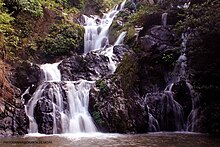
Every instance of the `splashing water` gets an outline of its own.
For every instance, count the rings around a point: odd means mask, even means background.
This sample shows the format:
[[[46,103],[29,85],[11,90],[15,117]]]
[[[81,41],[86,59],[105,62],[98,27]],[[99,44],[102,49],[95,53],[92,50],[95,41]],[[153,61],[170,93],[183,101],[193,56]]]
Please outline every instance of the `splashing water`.
[[[52,106],[52,110],[50,114],[53,118],[53,129],[52,134],[61,133],[66,133],[89,132],[96,132],[96,128],[88,111],[89,96],[89,92],[90,88],[94,82],[92,81],[81,80],[79,81],[60,81],[61,77],[60,72],[57,67],[60,64],[56,63],[53,64],[49,64],[41,65],[41,68],[45,76],[43,76],[42,84],[39,86],[26,106],[26,113],[29,117],[30,123],[29,133],[37,133],[39,127],[36,119],[35,108],[42,102],[46,101],[51,104],[41,105],[46,107],[46,109],[51,109]],[[61,123],[61,127],[60,125],[56,123]],[[65,103],[68,104],[65,107]],[[46,112],[42,110],[44,114]],[[42,123],[47,123],[46,121]]]
[[[100,49],[104,47],[109,44],[108,33],[109,28],[117,14],[123,9],[126,2],[127,1],[123,1],[120,6],[116,5],[111,11],[103,15],[103,16],[101,19],[100,17],[95,15],[91,15],[90,17],[83,15],[85,21],[84,26],[85,30],[84,39],[84,53],[87,53],[95,49]]]
[[[62,81],[62,76],[59,70],[59,64],[63,61],[59,61],[61,62],[50,64],[44,64],[39,66],[42,72],[41,82],[34,93],[31,98],[25,106],[25,110],[28,117],[30,121],[29,126],[29,133],[44,133],[48,134],[71,133],[92,132],[96,132],[97,130],[90,115],[88,111],[89,99],[89,92],[95,81],[80,80],[78,81]],[[91,51],[98,54],[106,56],[109,58],[109,62],[108,67],[112,74],[116,70],[116,63],[112,59],[114,55],[113,52],[113,47],[115,46],[105,47],[109,44],[108,35],[108,31],[111,24],[116,15],[122,10],[124,6],[126,1],[123,1],[120,6],[116,6],[108,13],[104,14],[103,18],[101,19],[97,16],[91,16],[89,17],[84,15],[85,23],[84,25],[85,29],[84,40],[85,45],[84,52],[85,54]],[[122,32],[116,41],[114,45],[118,45],[122,43],[127,32]],[[29,92],[29,88],[25,92],[25,94]]]

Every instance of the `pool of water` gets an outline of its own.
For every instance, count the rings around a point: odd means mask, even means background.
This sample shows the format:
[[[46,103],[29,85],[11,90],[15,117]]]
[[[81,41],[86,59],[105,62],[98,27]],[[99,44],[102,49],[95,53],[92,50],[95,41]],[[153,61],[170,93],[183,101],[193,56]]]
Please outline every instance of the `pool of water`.
[[[136,146],[159,147],[216,147],[220,147],[220,137],[212,136],[206,134],[188,133],[174,132],[176,133],[161,132],[156,133],[140,134],[131,135],[123,134],[105,134],[101,133],[87,134],[69,134],[55,135],[51,135],[31,134],[20,137],[0,138],[0,147],[14,146],[23,147],[29,146],[51,147],[55,147],[53,146],[59,147],[63,146],[70,147],[94,147],[98,146],[102,147],[109,146],[133,146],[138,147]]]

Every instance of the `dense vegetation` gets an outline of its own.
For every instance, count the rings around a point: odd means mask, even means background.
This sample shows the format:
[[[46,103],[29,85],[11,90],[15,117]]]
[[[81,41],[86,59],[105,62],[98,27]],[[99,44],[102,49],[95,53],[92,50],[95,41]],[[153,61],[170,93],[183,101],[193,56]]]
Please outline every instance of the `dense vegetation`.
[[[66,0],[62,1],[58,0],[49,0],[51,1],[43,0],[0,0],[0,31],[1,47],[2,51],[1,54],[1,58],[7,59],[8,62],[15,63],[24,61],[28,60],[38,62],[51,62],[56,60],[56,58],[60,58],[63,56],[70,56],[72,53],[77,52],[79,53],[83,51],[83,28],[78,23],[78,17],[80,13],[84,13],[88,7],[94,7],[94,6],[98,9],[94,11],[91,10],[90,13],[97,14],[104,12],[109,8],[116,4],[115,0],[110,1],[96,0],[91,1],[85,0],[80,0],[76,1],[70,0]],[[46,61],[44,57],[48,57]]]
[[[206,125],[209,132],[220,133],[220,100],[220,67],[219,69],[220,61],[219,57],[220,55],[219,49],[220,47],[220,41],[219,43],[220,35],[220,1],[216,0],[208,0],[201,4],[195,4],[190,7],[190,9],[185,12],[185,19],[179,22],[179,28],[187,32],[187,28],[191,33],[189,40],[188,47],[189,65],[191,76],[191,80],[195,83],[193,83],[197,91],[201,94],[200,96],[201,104],[205,110],[205,114],[207,119],[207,123]]]

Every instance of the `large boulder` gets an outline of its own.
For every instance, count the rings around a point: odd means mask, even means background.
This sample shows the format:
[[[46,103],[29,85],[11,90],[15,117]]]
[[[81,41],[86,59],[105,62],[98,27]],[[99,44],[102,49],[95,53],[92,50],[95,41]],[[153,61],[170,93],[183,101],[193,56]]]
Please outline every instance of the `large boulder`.
[[[25,109],[22,101],[18,98],[13,98],[10,102],[2,104],[0,104],[0,136],[6,136],[19,135],[23,135],[28,133],[29,121],[29,120],[26,114],[25,113]]]
[[[38,65],[28,62],[24,62],[22,63],[17,65],[16,69],[11,73],[13,73],[11,77],[12,84],[19,88],[23,92],[29,87],[31,86],[32,87],[30,91],[33,93],[34,92],[36,87],[37,87],[39,80],[40,82],[41,72],[40,67]]]
[[[139,38],[137,46],[135,50],[138,59],[139,71],[140,69],[139,75],[141,84],[140,88],[142,92],[142,96],[147,92],[151,92],[157,90],[161,91],[164,90],[167,84],[167,80],[169,73],[173,70],[175,63],[179,56],[179,47],[175,44],[178,40],[178,36],[176,35],[172,29],[172,27],[154,26],[146,32],[145,36]]]
[[[126,47],[122,45],[118,45],[118,46],[111,47],[113,46],[107,47],[99,51],[92,51],[88,53],[85,55],[74,55],[71,57],[63,60],[59,66],[62,76],[62,80],[67,81],[75,81],[81,79],[92,80],[96,80],[106,75],[111,74],[110,61],[109,57],[105,54],[106,50],[111,49],[112,49],[114,54],[112,58],[113,62],[120,62],[122,59],[124,54],[130,52]],[[103,53],[98,53],[98,52],[102,52]]]
[[[144,106],[143,100],[137,94],[132,97],[125,97],[121,84],[120,77],[111,76],[97,81],[95,87],[91,89],[90,93],[90,97],[89,110],[95,122],[97,127],[103,132],[109,132],[130,133],[128,132],[142,133],[147,132],[148,124],[148,115],[147,110]]]
[[[41,133],[46,134],[61,133],[62,130],[61,125],[61,115],[56,107],[53,107],[53,102],[51,100],[44,98],[40,99],[39,99],[35,107],[34,112],[35,119],[38,126],[38,132]],[[55,130],[57,132],[54,132],[54,125],[55,127],[54,123],[56,123],[57,130]],[[55,109],[55,110],[52,109],[56,108]],[[55,117],[55,122],[54,120]]]
[[[36,105],[35,103],[34,108],[29,108],[34,110],[33,114],[37,124],[39,134],[40,133],[49,134],[58,133],[62,133],[63,129],[61,123],[61,111],[60,111],[58,106],[61,105],[62,105],[63,109],[66,113],[69,113],[69,107],[67,97],[64,88],[65,88],[64,84],[66,84],[63,82],[46,82],[41,85],[43,87],[40,87],[44,90],[42,94],[41,95],[37,95],[37,97],[33,96],[34,100],[32,101],[36,101]],[[59,103],[60,99],[63,103],[61,104]],[[56,128],[53,127],[56,126]]]

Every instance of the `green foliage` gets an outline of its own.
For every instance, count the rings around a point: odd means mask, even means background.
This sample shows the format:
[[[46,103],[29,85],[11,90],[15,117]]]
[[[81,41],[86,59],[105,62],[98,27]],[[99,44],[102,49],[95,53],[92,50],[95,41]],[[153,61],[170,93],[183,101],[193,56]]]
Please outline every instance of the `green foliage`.
[[[108,94],[110,90],[108,86],[104,80],[97,80],[96,82],[96,86],[99,88],[101,93],[104,94]]]
[[[177,31],[182,32],[186,31],[188,27],[189,28],[193,29],[201,34],[208,34],[217,32],[220,33],[220,1],[218,0],[207,0],[207,1],[201,4],[196,4],[192,5],[189,9],[185,10],[185,14],[183,15],[185,18],[185,19],[178,22],[176,28]]]
[[[137,60],[134,56],[130,55],[125,55],[122,61],[122,62],[117,69],[117,74],[119,74],[121,76],[122,86],[124,92],[126,96],[128,96],[130,92],[134,89],[135,82],[137,82],[139,77],[138,76],[139,68],[139,64],[138,66]]]
[[[102,119],[100,112],[95,111],[92,113],[92,117],[95,122],[99,125],[102,125],[104,122]]]
[[[32,16],[41,17],[43,14],[42,0],[18,0],[18,3],[22,10],[25,11],[29,12]]]
[[[14,18],[10,16],[10,14],[3,12],[2,14],[1,12],[0,19],[0,24],[9,24],[12,20],[13,22]]]
[[[83,42],[83,38],[84,30],[80,25],[76,24],[65,24],[59,23],[61,24],[55,24],[55,25],[51,27],[49,34],[46,39],[39,42],[38,40],[38,44],[40,49],[46,57],[51,57],[62,56],[70,54],[72,52],[80,52],[81,48],[82,50]]]
[[[5,53],[1,53],[1,57],[7,55],[7,60],[11,61],[11,63],[16,62],[16,60],[32,60],[39,61],[39,59],[46,58],[53,59],[61,56],[65,56],[72,52],[79,52],[83,47],[83,37],[84,31],[83,27],[73,23],[69,22],[69,15],[71,12],[74,16],[78,13],[78,9],[72,8],[70,4],[71,0],[63,0],[65,1],[57,0],[0,0],[0,24],[1,48],[4,48]],[[54,15],[61,16],[61,19],[56,21],[54,25],[51,29],[47,32],[49,26],[51,22],[55,21],[50,19],[56,16]],[[49,14],[49,16],[47,14],[42,20],[41,18],[43,15],[43,8],[46,7]],[[41,20],[46,21],[46,25],[39,26],[39,22],[43,21]],[[40,30],[34,29],[35,23]],[[40,38],[45,36],[48,32],[49,33],[46,38]],[[42,32],[43,30],[43,34],[38,34],[38,32]],[[43,19],[47,18],[49,17],[48,21]],[[49,9],[54,9],[52,10],[48,10]],[[57,12],[56,14],[53,12]],[[10,16],[13,15],[14,17]]]
[[[32,17],[27,14],[23,13],[19,13],[21,14],[17,15],[16,19],[13,24],[14,25],[16,26],[15,32],[16,31],[15,35],[21,38],[24,38],[29,36],[30,35],[31,35],[33,28],[34,24],[33,24],[35,21]]]
[[[116,5],[123,1],[124,0],[93,0],[94,3],[98,5],[97,6],[100,10],[101,12],[105,12],[110,10],[111,9]],[[87,3],[90,3],[91,1],[92,0],[88,0]]]
[[[143,25],[143,17],[144,15],[148,15],[152,14],[156,12],[159,12],[161,10],[159,6],[155,5],[151,5],[147,3],[145,4],[143,4],[138,7],[136,12],[131,14],[128,18],[129,22],[129,23],[134,24]]]
[[[9,32],[13,32],[13,29],[10,23],[15,19],[7,12],[8,10],[4,7],[5,3],[1,0],[0,1],[0,33],[1,33],[5,34]]]
[[[42,1],[42,5],[46,7],[51,9],[60,8],[70,8],[71,6],[71,0],[49,0],[51,1],[45,0],[40,0]]]
[[[6,57],[6,44],[9,42],[10,34],[14,32],[14,30],[11,24],[12,21],[14,21],[14,18],[8,13],[8,9],[4,7],[5,5],[6,4],[2,1],[4,0],[0,0],[0,47],[1,51],[0,54],[0,58],[3,59]]]

